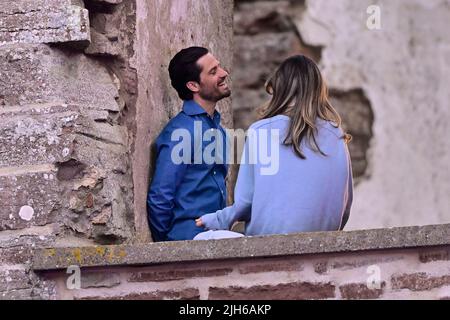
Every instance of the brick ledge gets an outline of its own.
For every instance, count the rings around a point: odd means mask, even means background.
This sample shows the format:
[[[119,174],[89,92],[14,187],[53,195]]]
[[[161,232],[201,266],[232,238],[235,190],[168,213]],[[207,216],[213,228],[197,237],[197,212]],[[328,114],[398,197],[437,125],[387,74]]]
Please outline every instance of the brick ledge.
[[[79,247],[65,247],[36,249],[32,265],[32,270],[39,271],[64,269],[72,265],[83,267],[124,266],[135,266],[190,261],[272,257],[312,254],[365,251],[372,250],[409,248],[450,245],[450,224],[435,225],[349,231],[304,233],[285,235],[264,236],[204,241],[184,241],[127,245]]]

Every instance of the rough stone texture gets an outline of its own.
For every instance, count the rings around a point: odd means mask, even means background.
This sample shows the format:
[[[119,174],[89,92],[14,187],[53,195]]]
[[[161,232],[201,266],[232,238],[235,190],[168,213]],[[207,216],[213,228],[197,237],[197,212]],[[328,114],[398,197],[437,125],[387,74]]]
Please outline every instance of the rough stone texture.
[[[418,0],[391,1],[383,0],[377,2],[381,9],[381,30],[369,30],[366,26],[368,6],[375,2],[367,0],[355,2],[350,0],[329,1],[323,0],[306,1],[306,11],[301,19],[295,21],[306,43],[323,46],[321,63],[325,77],[332,88],[346,91],[356,88],[362,88],[370,102],[374,114],[373,137],[370,145],[367,176],[356,188],[353,209],[354,214],[349,217],[348,229],[445,223],[449,221],[448,209],[450,205],[450,172],[449,168],[450,148],[448,129],[450,95],[447,84],[450,80],[450,36],[447,31],[450,12],[447,0],[425,2]]]
[[[379,298],[383,294],[384,288],[387,283],[383,282],[380,289],[369,289],[367,284],[357,284],[355,283],[351,284],[347,284],[339,287],[340,292],[343,299],[375,299]]]
[[[8,270],[8,269],[4,271],[0,271],[0,279],[5,280],[0,283],[0,292],[17,290],[30,288],[31,282],[27,274],[22,270]]]
[[[420,252],[419,255],[419,260],[423,263],[427,263],[435,261],[446,261],[450,260],[450,250],[437,250],[435,251],[428,251]]]
[[[250,297],[256,300],[288,300],[321,299],[334,298],[335,294],[335,287],[329,283],[312,283],[304,282],[296,283],[295,283],[260,286],[256,286],[248,288],[239,287],[217,288],[214,287],[209,289],[209,299],[214,300],[246,300]]]
[[[89,296],[80,298],[75,300],[199,300],[199,293],[197,289],[190,288],[180,291],[173,290],[167,291],[145,292],[139,292],[126,295],[108,296]]]
[[[82,273],[81,280],[81,289],[96,288],[111,288],[120,285],[121,281],[118,275],[114,273],[105,274],[97,273]]]
[[[287,257],[281,261],[272,258],[258,259],[257,261],[253,262],[242,263],[238,268],[239,272],[244,275],[249,274],[265,272],[290,271],[299,271],[303,270],[303,266],[294,258],[291,259]]]
[[[6,248],[4,249],[0,248],[0,264],[3,265],[12,265],[24,263],[24,262],[29,263],[31,262],[33,252],[31,248],[29,248],[21,246],[15,246],[17,247],[10,248]]]
[[[14,111],[0,110],[0,120],[2,124],[0,139],[0,167],[44,164],[67,161],[73,148],[73,136],[69,133],[75,122],[79,116],[79,108],[62,104],[50,104],[46,106],[33,106],[30,108]]]
[[[67,276],[65,269],[55,270],[35,270],[40,279],[57,285],[52,298],[57,299],[203,299],[240,299],[244,300],[263,299],[440,299],[450,296],[450,286],[448,282],[449,261],[438,261],[427,263],[420,263],[419,253],[423,254],[448,249],[449,245],[430,245],[413,246],[403,249],[396,249],[392,247],[366,249],[357,251],[346,250],[342,251],[306,253],[297,249],[307,246],[297,242],[295,238],[289,237],[284,243],[294,243],[298,252],[289,251],[280,256],[275,252],[280,249],[274,238],[263,238],[255,248],[256,243],[244,243],[237,241],[216,241],[210,248],[196,247],[193,252],[205,252],[203,258],[199,256],[193,257],[192,262],[185,262],[188,258],[178,251],[172,253],[179,257],[179,261],[157,257],[157,252],[168,252],[173,248],[160,246],[156,243],[135,252],[141,256],[148,251],[149,257],[140,260],[130,255],[131,249],[120,247],[98,247],[86,249],[74,248],[69,249],[76,259],[72,261],[68,255],[61,259],[69,259],[71,264],[81,265],[81,278],[88,276],[94,285],[80,290],[68,290],[66,286]],[[86,264],[84,258],[87,254],[91,257],[99,254],[104,260],[98,264]],[[328,265],[327,271],[319,274],[313,271],[318,264]],[[242,247],[250,247],[246,255],[238,256],[232,253]],[[40,255],[49,253],[54,256],[62,255],[60,251],[50,249],[47,251],[37,251]],[[273,249],[260,256],[261,248],[268,246]],[[380,289],[370,288],[367,284],[380,285]],[[227,256],[223,251],[227,248],[231,249]],[[55,266],[46,266],[50,269],[55,269]],[[191,246],[196,244],[188,241]]]
[[[88,45],[90,40],[88,11],[78,6],[72,5],[70,0],[17,0],[13,1],[4,1],[0,2],[0,46],[9,43],[54,43],[69,42],[76,43],[80,46],[84,46]]]
[[[22,1],[1,1],[0,7],[0,199],[3,204],[0,214],[0,248],[2,271],[12,272],[11,282],[7,273],[0,274],[0,282],[9,284],[0,288],[0,298],[17,298],[44,299],[54,295],[54,285],[39,278],[27,271],[35,249],[41,246],[74,245],[90,245],[94,242],[108,244],[132,241],[134,223],[131,161],[132,130],[127,126],[130,121],[127,111],[135,107],[131,97],[136,88],[136,77],[128,63],[133,52],[131,35],[135,35],[135,1],[109,4],[116,9],[103,16],[111,32],[117,30],[117,35],[109,34],[106,43],[98,29],[101,25],[96,12],[84,7],[84,2],[79,0]],[[85,279],[85,287],[97,287],[113,285],[110,279],[103,281],[94,277]],[[94,40],[90,47],[90,23],[89,19],[93,20]],[[89,56],[80,52],[84,47]]]
[[[0,213],[0,231],[11,229],[17,229],[40,225],[45,225],[56,221],[57,217],[57,211],[61,203],[60,197],[61,195],[61,190],[56,178],[56,171],[47,170],[42,172],[17,175],[0,176],[0,201],[4,204]],[[21,209],[25,206],[32,207],[32,214],[29,220],[20,216]],[[31,185],[35,187],[32,188],[26,188]]]
[[[171,0],[158,2],[158,7],[149,1],[137,0],[137,39],[135,49],[137,53],[136,64],[138,65],[139,93],[137,103],[137,130],[135,144],[140,147],[135,149],[133,166],[134,172],[136,227],[138,234],[143,235],[143,240],[149,239],[146,208],[146,199],[149,182],[149,174],[155,168],[151,161],[154,161],[151,145],[167,122],[181,110],[182,102],[178,97],[176,91],[171,87],[167,67],[173,55],[183,48],[195,45],[207,47],[221,62],[223,66],[231,69],[232,52],[232,26],[233,0],[225,0],[198,1],[190,0]],[[222,122],[224,126],[229,128],[233,127],[230,99],[225,99],[218,103],[218,108],[222,115]]]
[[[183,279],[189,278],[217,276],[226,275],[232,272],[232,268],[203,269],[198,267],[194,265],[189,268],[183,265],[177,266],[173,265],[168,268],[167,267],[161,268],[155,268],[152,270],[147,270],[143,272],[133,273],[129,279],[129,282],[139,282],[162,281],[167,281]]]
[[[423,246],[429,246],[448,245],[450,237],[450,225],[438,225],[436,226],[414,227],[407,227],[344,232],[323,232],[255,237],[247,237],[207,241],[195,241],[161,242],[142,245],[132,245],[65,248],[41,249],[34,259],[33,266],[34,270],[65,268],[73,264],[89,267],[109,265],[134,265],[204,260],[214,260],[251,257],[255,258],[300,255],[315,253],[348,252],[368,250],[418,247]],[[361,262],[366,265],[380,261],[369,261]]]
[[[120,110],[116,100],[119,96],[117,78],[106,70],[100,62],[89,58],[80,53],[61,48],[56,48],[40,44],[14,44],[0,47],[0,90],[1,94],[0,101],[0,106],[36,105],[42,103],[48,103],[63,102],[67,104],[76,104],[88,109],[105,110],[118,113]]]
[[[0,85],[2,89],[2,107],[0,114],[2,121],[2,145],[0,179],[4,180],[2,198],[14,200],[1,212],[3,228],[21,228],[58,221],[77,232],[107,243],[122,241],[131,237],[132,213],[131,175],[129,169],[127,129],[118,124],[117,115],[121,108],[116,101],[119,97],[117,77],[107,71],[101,62],[88,58],[81,53],[39,45],[12,45],[1,47],[0,53],[5,59],[1,60],[2,67]],[[35,211],[34,218],[27,222],[19,218],[21,208],[27,204]],[[35,188],[26,188],[30,184]]]
[[[447,285],[450,285],[450,275],[440,276],[432,276],[426,273],[422,272],[421,273],[394,275],[392,278],[392,285],[393,289],[408,289],[414,291],[424,291],[429,290]]]

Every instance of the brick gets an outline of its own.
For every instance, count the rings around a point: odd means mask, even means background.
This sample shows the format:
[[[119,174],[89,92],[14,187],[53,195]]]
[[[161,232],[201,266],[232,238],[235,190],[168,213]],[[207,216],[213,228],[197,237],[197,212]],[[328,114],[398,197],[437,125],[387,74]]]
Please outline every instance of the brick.
[[[245,274],[266,272],[289,271],[299,271],[303,270],[302,264],[298,260],[294,258],[286,258],[281,259],[259,259],[255,262],[244,262],[239,265],[238,269],[241,274]]]
[[[11,43],[41,43],[80,42],[84,46],[88,45],[90,40],[89,15],[87,10],[77,6],[71,5],[70,1],[26,0],[17,0],[13,1],[0,2],[0,45]]]
[[[323,274],[327,272],[328,270],[328,262],[326,261],[322,261],[314,264],[314,268],[315,272],[319,274]]]
[[[221,276],[226,275],[232,272],[232,268],[203,268],[199,267],[186,269],[178,267],[173,267],[176,269],[169,268],[161,269],[159,268],[154,271],[150,271],[133,273],[130,277],[128,282],[133,282],[168,281],[184,279],[188,278],[207,277]]]
[[[75,300],[200,300],[200,294],[198,289],[192,288],[188,288],[183,290],[178,290],[158,291],[152,292],[132,293],[120,295],[104,296],[98,296],[76,297]]]
[[[430,250],[419,252],[419,258],[420,262],[425,263],[436,261],[446,261],[450,260],[450,249],[441,249],[443,250],[438,250],[428,251]]]
[[[380,289],[369,289],[367,284],[356,283],[348,284],[339,287],[340,292],[343,299],[377,299],[383,294],[386,283],[382,281]]]
[[[33,226],[42,226],[56,221],[56,210],[59,208],[61,200],[61,190],[56,178],[56,171],[47,171],[37,172],[0,176],[0,203],[4,204],[0,212],[0,231],[10,229],[21,229]],[[21,215],[26,209],[31,210],[33,214],[28,221]]]
[[[396,275],[392,276],[391,280],[393,289],[408,289],[412,291],[427,291],[432,289],[441,287],[450,284],[450,275],[440,276],[432,276],[422,272],[420,273],[408,274]]]
[[[214,300],[290,300],[313,299],[320,299],[335,298],[335,286],[330,283],[319,283],[297,282],[295,283],[273,285],[265,285],[249,287],[239,287],[235,286],[222,288],[215,287],[209,288],[209,299]]]
[[[94,288],[111,288],[120,285],[121,282],[119,274],[110,272],[106,273],[89,273],[81,272],[81,289]]]
[[[397,261],[404,259],[404,256],[400,256],[386,257],[381,256],[379,257],[369,258],[365,258],[349,259],[345,261],[334,261],[329,264],[328,269],[337,269],[348,270],[367,266],[376,265]]]

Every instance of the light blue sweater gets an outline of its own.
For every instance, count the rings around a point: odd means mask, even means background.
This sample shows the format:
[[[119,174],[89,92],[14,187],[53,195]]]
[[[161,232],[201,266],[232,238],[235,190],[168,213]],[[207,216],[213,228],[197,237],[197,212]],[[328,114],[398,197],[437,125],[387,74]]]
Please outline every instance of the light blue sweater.
[[[293,151],[291,146],[282,145],[289,126],[290,118],[281,114],[272,118],[262,120],[255,123],[250,127],[249,132],[254,131],[257,138],[261,137],[259,133],[268,129],[279,129],[280,135],[276,141],[279,145],[279,154],[278,171],[274,174],[268,174],[267,166],[264,161],[248,161],[250,150],[261,150],[261,141],[270,147],[271,142],[269,133],[265,141],[247,138],[235,189],[235,201],[233,205],[201,217],[206,228],[212,230],[227,230],[237,221],[246,221],[245,235],[285,234],[290,233],[339,230],[343,228],[349,217],[353,194],[353,183],[350,156],[340,128],[336,128],[330,123],[320,119],[317,121],[318,133],[316,141],[326,156],[313,151],[304,138],[302,142],[302,152],[306,156],[305,160],[299,158]]]

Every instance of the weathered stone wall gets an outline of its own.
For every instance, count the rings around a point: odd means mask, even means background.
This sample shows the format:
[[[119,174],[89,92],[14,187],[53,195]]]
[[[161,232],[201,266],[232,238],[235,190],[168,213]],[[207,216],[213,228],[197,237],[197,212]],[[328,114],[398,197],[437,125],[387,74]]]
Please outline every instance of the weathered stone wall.
[[[449,226],[437,226],[357,231],[242,238],[211,241],[186,241],[178,243],[154,243],[141,246],[104,246],[92,248],[66,248],[42,250],[33,265],[40,277],[57,283],[53,298],[60,299],[221,299],[247,300],[258,299],[272,300],[279,299],[450,299],[450,248],[448,244]],[[73,286],[73,274],[65,274],[65,268],[70,264],[81,266],[79,288]]]
[[[207,47],[221,62],[223,66],[231,68],[232,56],[232,24],[233,0],[210,0],[206,1],[186,0],[142,1],[137,1],[137,40],[135,48],[137,53],[136,60],[138,67],[139,89],[136,120],[137,126],[136,147],[133,160],[134,174],[134,187],[137,235],[144,241],[149,239],[146,208],[146,199],[149,182],[149,174],[153,171],[151,146],[166,123],[181,110],[182,102],[178,97],[176,91],[171,87],[167,68],[172,56],[183,48],[195,45]],[[230,99],[225,99],[218,103],[218,108],[222,116],[222,124],[229,128],[233,126]]]
[[[2,270],[0,280],[4,285],[0,286],[1,298],[39,297],[44,299],[52,289],[32,274],[27,266],[34,249],[42,246],[56,246],[60,244],[120,243],[131,240],[134,234],[132,180],[130,154],[130,137],[125,109],[129,100],[125,75],[133,74],[128,68],[119,72],[113,68],[127,60],[126,39],[118,31],[116,37],[103,41],[96,29],[98,13],[86,9],[82,1],[9,1],[0,3],[0,131],[0,200],[4,204],[0,210],[0,245]],[[103,4],[102,8],[110,15],[104,19],[120,29],[121,23],[110,19],[116,10],[130,7],[131,1],[118,5]],[[110,41],[117,51],[102,47]],[[85,4],[95,5],[94,1]],[[115,29],[108,28],[112,34]],[[129,25],[121,27],[129,29]]]
[[[441,0],[424,2],[419,0],[379,1],[324,0],[288,1],[241,1],[236,1],[235,14],[235,43],[233,111],[236,125],[245,128],[256,119],[253,110],[268,98],[261,88],[268,74],[285,58],[294,53],[300,52],[310,56],[317,61],[331,90],[331,100],[342,116],[345,128],[355,137],[350,146],[356,185],[353,210],[347,228],[352,229],[442,223],[450,221],[447,209],[450,205],[450,142],[448,138],[449,102],[450,94],[447,87],[450,75],[450,39],[447,31],[450,14],[449,1]],[[367,9],[372,3],[381,7],[381,30],[368,30],[366,23],[368,19]]]

